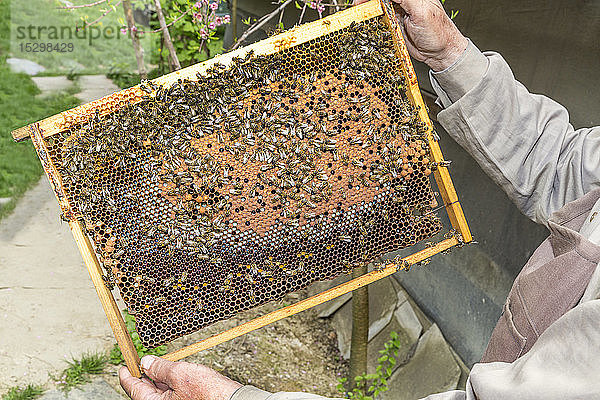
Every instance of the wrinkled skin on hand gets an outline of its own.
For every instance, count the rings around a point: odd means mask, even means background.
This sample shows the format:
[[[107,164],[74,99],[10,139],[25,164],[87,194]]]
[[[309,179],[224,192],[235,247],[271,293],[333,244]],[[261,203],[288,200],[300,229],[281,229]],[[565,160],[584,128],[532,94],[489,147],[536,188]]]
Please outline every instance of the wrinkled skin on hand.
[[[393,0],[398,18],[401,23],[407,47],[412,57],[426,64],[434,71],[441,71],[452,65],[460,56],[467,47],[468,41],[461,33],[448,16],[439,0]],[[354,4],[360,4],[369,0],[355,0]]]
[[[202,365],[183,362],[171,362],[155,356],[145,356],[142,360],[142,368],[146,377],[139,379],[132,376],[125,366],[119,370],[119,378],[124,391],[134,400],[228,400],[233,393],[243,385],[224,376],[209,368]]]

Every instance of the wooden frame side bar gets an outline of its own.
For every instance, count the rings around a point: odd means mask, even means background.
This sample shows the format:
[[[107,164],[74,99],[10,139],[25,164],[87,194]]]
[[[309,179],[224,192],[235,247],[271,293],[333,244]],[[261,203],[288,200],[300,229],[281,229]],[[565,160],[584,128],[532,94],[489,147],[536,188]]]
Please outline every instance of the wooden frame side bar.
[[[139,358],[136,350],[126,328],[125,323],[112,294],[103,280],[101,267],[96,257],[91,244],[84,232],[81,223],[72,217],[67,199],[62,187],[61,179],[49,155],[38,124],[30,126],[30,133],[32,141],[64,215],[69,218],[69,226],[82,256],[113,332],[130,372],[133,376],[140,377]]]
[[[136,377],[141,377],[140,364],[140,359],[131,338],[128,333],[126,326],[112,293],[107,287],[102,276],[102,269],[96,257],[91,244],[88,238],[84,233],[81,223],[77,220],[69,222],[71,230],[89,273],[108,320],[128,368],[131,374]]]
[[[161,85],[170,85],[181,79],[197,80],[197,73],[203,73],[217,63],[228,65],[236,57],[244,57],[248,52],[253,51],[255,55],[267,55],[275,53],[347,27],[353,22],[357,22],[365,20],[381,15],[383,11],[378,0],[370,1],[316,21],[304,24],[279,34],[234,51],[220,55],[208,60],[157,78],[152,81]],[[115,111],[126,103],[135,103],[141,100],[144,93],[138,85],[79,106],[39,121],[39,126],[44,138],[62,132],[79,123],[83,122],[98,110],[103,115]],[[12,134],[14,141],[20,141],[29,137],[29,126],[13,130]]]
[[[163,356],[166,360],[176,361],[233,339],[255,330],[333,299],[386,277],[401,269],[404,263],[411,265],[422,261],[459,243],[456,238],[452,237],[404,258],[402,265],[391,264],[381,271],[374,271],[296,303],[269,313],[198,342],[187,346]]]
[[[427,126],[427,136],[433,161],[437,163],[444,161],[442,153],[438,143],[433,134],[434,128],[429,116],[419,88],[415,71],[403,37],[401,28],[396,18],[394,10],[390,0],[380,0],[385,19],[393,35],[394,44],[399,57],[402,61],[403,69],[405,75],[407,87],[407,94],[413,105],[419,108],[419,117]],[[454,229],[460,233],[464,242],[468,242],[472,241],[472,236],[465,217],[447,167],[442,164],[435,170],[434,175],[451,223]]]

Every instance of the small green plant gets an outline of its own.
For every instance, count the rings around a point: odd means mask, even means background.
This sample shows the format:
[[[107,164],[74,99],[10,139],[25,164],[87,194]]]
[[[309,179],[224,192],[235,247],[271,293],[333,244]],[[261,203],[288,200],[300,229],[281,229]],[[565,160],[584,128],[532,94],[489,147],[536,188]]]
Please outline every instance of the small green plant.
[[[67,74],[66,76],[68,80],[73,81],[75,81],[79,75],[77,69],[75,68],[71,68]]]
[[[143,357],[145,355],[152,355],[161,356],[167,354],[167,347],[163,345],[152,349],[148,349],[144,347],[135,328],[135,318],[126,311],[128,310],[123,310],[124,319],[129,333],[139,357]],[[116,365],[124,363],[124,359],[119,347],[116,343],[111,350],[109,357],[110,363]]]
[[[386,342],[383,349],[378,352],[382,355],[377,359],[378,363],[375,373],[371,374],[365,374],[355,377],[356,386],[351,392],[347,392],[345,388],[348,378],[340,378],[337,388],[339,392],[343,394],[346,398],[353,400],[372,400],[378,397],[380,393],[384,392],[388,390],[387,381],[392,374],[393,369],[397,362],[396,358],[398,354],[401,344],[398,334],[394,331],[390,333],[390,340]]]
[[[61,374],[58,378],[53,376],[53,378],[59,389],[64,392],[68,392],[73,388],[88,382],[90,382],[90,375],[97,375],[103,373],[107,363],[107,358],[105,354],[97,353],[86,353],[78,360],[73,358],[72,360],[67,362],[68,366]]]
[[[10,389],[7,393],[2,396],[2,400],[31,400],[39,398],[44,392],[44,389],[39,385],[31,385],[31,384],[24,387],[14,387]]]
[[[452,20],[456,18],[458,15],[460,11],[458,10],[451,10],[450,13],[450,17]],[[444,6],[446,1],[446,0],[441,0],[441,2]]]
[[[252,23],[256,22],[256,18],[247,17],[249,18],[242,19],[242,23],[246,25],[250,25]]]

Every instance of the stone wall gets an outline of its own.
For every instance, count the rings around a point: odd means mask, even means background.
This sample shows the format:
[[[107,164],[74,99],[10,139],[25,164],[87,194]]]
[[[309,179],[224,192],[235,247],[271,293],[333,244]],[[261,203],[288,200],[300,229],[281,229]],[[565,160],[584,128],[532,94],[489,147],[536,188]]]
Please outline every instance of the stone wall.
[[[377,360],[380,356],[379,352],[390,339],[391,332],[397,332],[401,345],[392,375],[388,381],[389,390],[380,395],[382,400],[414,400],[431,394],[464,387],[468,373],[468,369],[446,340],[437,324],[429,320],[394,277],[391,276],[369,285],[369,316],[368,373],[373,373],[378,365]],[[338,346],[343,357],[348,359],[350,355],[350,345],[352,326],[352,311],[351,292],[336,299],[318,306],[319,318],[330,318],[337,335]],[[311,287],[311,292],[316,293],[327,289],[348,280],[347,275],[330,282],[320,282]]]

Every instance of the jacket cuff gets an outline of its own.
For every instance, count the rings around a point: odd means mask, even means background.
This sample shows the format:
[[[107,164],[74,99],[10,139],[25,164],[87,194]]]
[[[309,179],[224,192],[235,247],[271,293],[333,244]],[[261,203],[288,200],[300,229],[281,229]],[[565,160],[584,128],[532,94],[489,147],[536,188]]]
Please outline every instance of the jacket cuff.
[[[432,86],[439,97],[439,101],[444,108],[446,108],[459,99],[477,85],[481,80],[487,70],[489,62],[486,56],[469,40],[469,44],[463,53],[456,62],[444,70],[437,72],[430,71],[429,73]]]
[[[239,388],[230,396],[229,400],[266,400],[272,393],[265,391],[250,385],[246,385]]]

